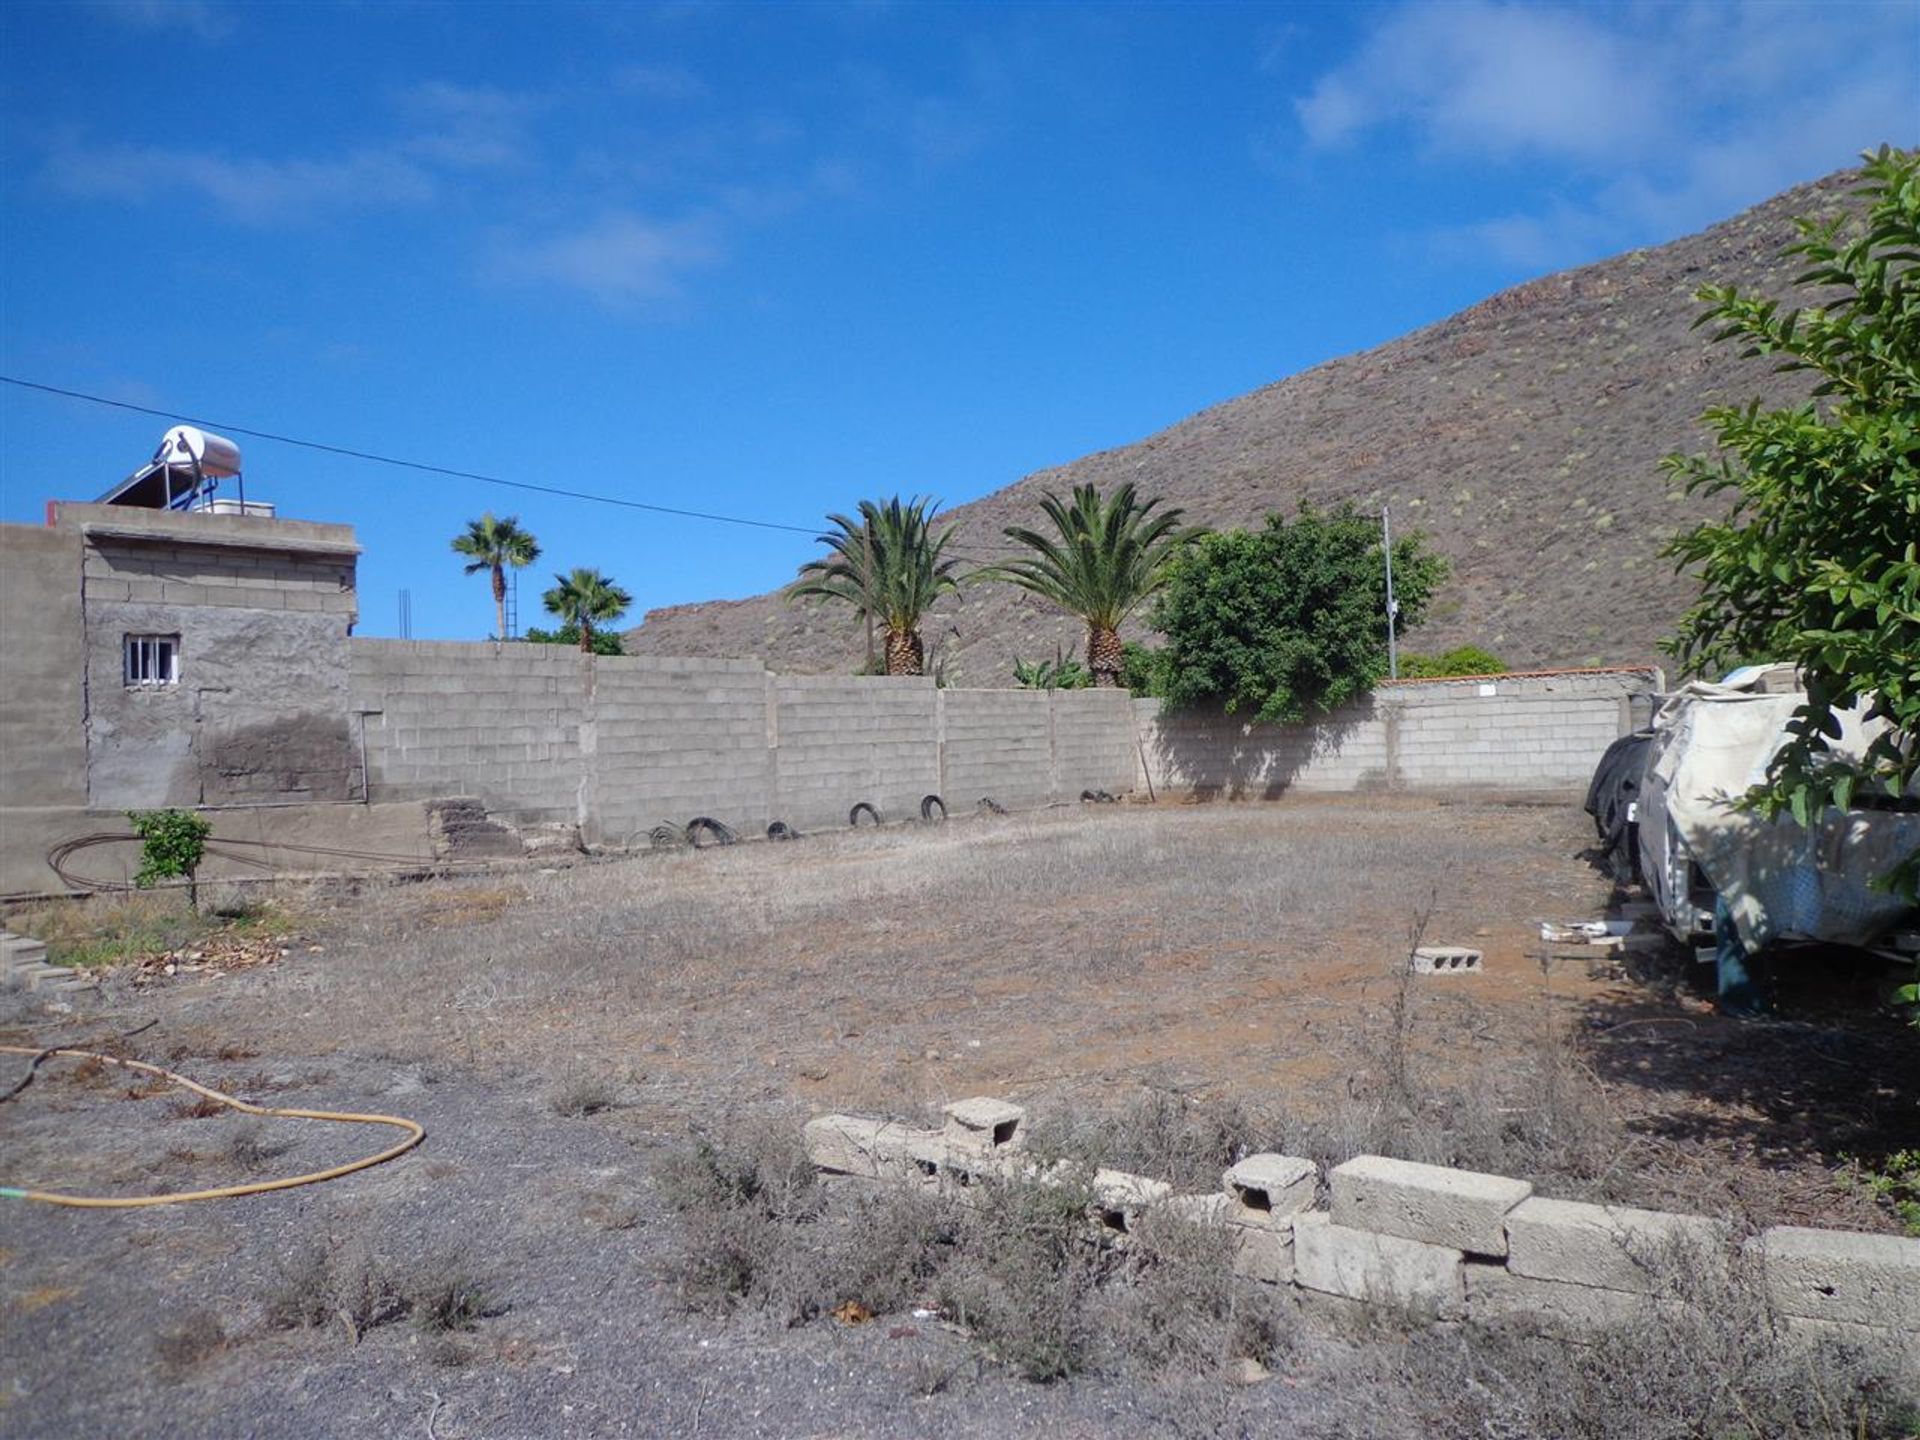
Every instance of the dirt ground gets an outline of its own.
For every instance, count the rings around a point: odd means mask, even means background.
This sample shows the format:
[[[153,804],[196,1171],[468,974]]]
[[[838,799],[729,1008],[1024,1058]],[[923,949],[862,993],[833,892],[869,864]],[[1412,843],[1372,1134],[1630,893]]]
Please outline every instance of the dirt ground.
[[[277,1195],[129,1212],[0,1202],[0,1428],[17,1435],[526,1435],[1149,1434],[1197,1421],[1194,1397],[1101,1378],[1039,1388],[994,1373],[934,1325],[774,1328],[688,1311],[665,1278],[675,1224],[651,1180],[665,1151],[715,1114],[925,1113],[977,1092],[1018,1098],[1035,1111],[1120,1105],[1152,1090],[1248,1109],[1279,1144],[1308,1122],[1363,1149],[1393,1084],[1451,1097],[1427,1158],[1499,1160],[1547,1191],[1725,1213],[1743,1228],[1782,1221],[1893,1228],[1845,1160],[1884,1155],[1919,1134],[1920,1046],[1815,958],[1782,976],[1788,1019],[1758,1026],[1720,1020],[1671,978],[1685,967],[1540,962],[1537,922],[1606,914],[1613,888],[1585,859],[1589,822],[1574,809],[1346,800],[1252,805],[1090,807],[409,884],[285,891],[286,954],[270,964],[135,980],[116,971],[95,995],[6,999],[0,1044],[88,1046],[154,1021],[116,1048],[266,1104],[401,1113],[427,1126],[422,1148],[384,1167]],[[0,1184],[144,1194],[314,1169],[369,1149],[364,1129],[195,1113],[179,1093],[62,1061],[0,1109]],[[280,1268],[312,1237],[371,1244],[404,1268],[478,1267],[495,1293],[495,1314],[451,1340],[408,1328],[275,1330],[264,1311]],[[1484,949],[1484,975],[1401,981],[1414,934]],[[1315,1397],[1270,1384],[1235,1400],[1278,1424]],[[26,1064],[5,1055],[1,1090]]]

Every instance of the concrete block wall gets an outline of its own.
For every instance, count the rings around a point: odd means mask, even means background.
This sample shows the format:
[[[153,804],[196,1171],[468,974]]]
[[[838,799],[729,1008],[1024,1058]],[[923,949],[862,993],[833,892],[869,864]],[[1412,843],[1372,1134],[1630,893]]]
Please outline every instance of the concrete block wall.
[[[224,605],[269,610],[289,610],[336,614],[351,618],[357,614],[354,555],[347,551],[242,551],[174,536],[153,540],[118,538],[110,535],[89,536],[82,576],[87,603],[110,602],[181,605]]]
[[[973,810],[984,797],[1011,809],[1036,807],[1048,803],[1055,793],[1052,744],[1053,708],[1050,692],[1031,690],[951,690],[938,693],[943,720],[945,770],[938,789],[955,814]]]
[[[1058,798],[1075,799],[1087,789],[1121,795],[1134,787],[1138,764],[1132,699],[1124,690],[1050,691],[1053,713],[1054,755],[1053,791]]]
[[[365,734],[369,797],[376,802],[471,795],[514,817],[531,822],[579,821],[586,777],[581,744],[586,715],[585,662],[578,652],[562,646],[354,639],[350,644],[351,710]]]
[[[658,824],[682,825],[696,815],[712,816],[740,829],[762,830],[768,822],[773,756],[767,742],[768,710],[766,675],[758,662],[654,657],[596,659],[590,670],[584,728],[588,785],[581,817],[588,843],[637,844]]]
[[[1219,711],[1172,711],[1155,699],[1133,701],[1144,761],[1138,784],[1170,793],[1236,799],[1275,798],[1286,792],[1344,793],[1389,787],[1391,759],[1387,718],[1372,698],[1341,709],[1313,726],[1257,725]]]
[[[1227,1169],[1213,1194],[1179,1194],[1149,1178],[1101,1169],[1089,1223],[1118,1245],[1155,1204],[1194,1222],[1229,1226],[1238,1244],[1235,1272],[1243,1278],[1398,1311],[1420,1319],[1519,1324],[1568,1338],[1687,1312],[1704,1298],[1700,1287],[1735,1280],[1755,1285],[1784,1331],[1872,1346],[1920,1365],[1920,1239],[1798,1227],[1768,1228],[1746,1242],[1747,1272],[1738,1276],[1729,1226],[1715,1218],[1539,1198],[1527,1181],[1375,1156],[1355,1157],[1326,1173],[1329,1209],[1312,1208],[1322,1175],[1311,1160],[1277,1155],[1254,1155]],[[999,1116],[996,1144],[956,1144],[952,1128],[922,1131],[845,1116],[822,1116],[808,1123],[804,1139],[815,1165],[837,1176],[894,1183],[969,1185],[990,1174],[1054,1184],[1059,1174],[1022,1157],[1023,1109],[984,1098],[961,1103]],[[1139,1197],[1130,1210],[1111,1201],[1121,1195]]]
[[[78,534],[46,527],[0,525],[0,736],[0,806],[10,809],[85,805],[87,794],[84,671],[84,629],[79,576],[84,558]]]
[[[861,800],[876,806],[887,821],[917,816],[921,797],[939,792],[938,693],[930,679],[767,676],[773,708],[770,742],[774,750],[774,783],[771,804],[778,817],[804,829],[845,825],[850,807]]]
[[[1130,699],[1120,692],[942,691],[925,678],[776,676],[750,661],[648,657],[585,657],[561,646],[355,639],[351,645],[351,713],[365,733],[369,794],[376,801],[471,796],[518,821],[577,823],[588,843],[639,844],[654,827],[708,815],[750,835],[777,819],[804,830],[842,827],[857,801],[875,805],[887,821],[916,817],[923,796],[941,795],[954,815],[970,812],[983,796],[1014,809],[1076,799],[1085,788],[1124,794],[1137,770]]]
[[[1139,781],[1169,792],[1235,798],[1274,798],[1291,790],[1312,793],[1381,789],[1413,792],[1571,795],[1583,792],[1602,753],[1614,739],[1648,723],[1664,678],[1656,668],[1622,670],[1552,672],[1455,680],[1385,682],[1370,696],[1309,726],[1258,726],[1222,713],[1167,711],[1156,700],[1134,702],[1146,762]]]

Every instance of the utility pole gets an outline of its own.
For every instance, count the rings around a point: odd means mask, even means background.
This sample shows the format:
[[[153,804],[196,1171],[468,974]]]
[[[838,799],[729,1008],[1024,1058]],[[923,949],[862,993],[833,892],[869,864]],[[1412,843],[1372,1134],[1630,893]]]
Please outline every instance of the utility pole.
[[[1382,513],[1383,551],[1385,559],[1386,605],[1389,647],[1389,662],[1390,678],[1397,679],[1397,648],[1396,625],[1398,606],[1393,594],[1392,547],[1389,509],[1383,504]]]

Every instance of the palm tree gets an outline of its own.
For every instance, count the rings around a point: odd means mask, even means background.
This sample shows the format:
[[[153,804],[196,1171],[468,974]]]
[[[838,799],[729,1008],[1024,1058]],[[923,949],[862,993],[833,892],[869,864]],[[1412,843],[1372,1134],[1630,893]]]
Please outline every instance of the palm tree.
[[[531,533],[520,528],[516,516],[497,518],[489,510],[478,520],[469,521],[467,531],[451,540],[452,549],[471,560],[464,568],[466,575],[490,570],[497,615],[496,639],[508,639],[505,602],[507,593],[505,567],[524,568],[539,558],[540,547]]]
[[[923,617],[942,594],[958,588],[957,561],[943,555],[953,535],[953,526],[935,533],[931,525],[939,505],[928,497],[904,502],[897,495],[884,505],[864,500],[859,505],[860,521],[833,513],[827,517],[837,531],[818,537],[834,553],[801,566],[801,578],[788,589],[789,598],[819,597],[847,602],[871,625],[877,622],[885,628],[885,672],[891,676],[924,674],[925,649],[919,630]]]
[[[547,611],[558,617],[566,624],[579,626],[581,653],[592,653],[595,623],[616,623],[632,604],[632,596],[594,568],[576,568],[568,574],[555,574],[557,585],[543,593],[543,603]]]
[[[1048,536],[1024,527],[1006,527],[1004,534],[1033,552],[1031,556],[993,567],[989,573],[1039,595],[1085,621],[1087,628],[1087,666],[1097,686],[1120,686],[1126,662],[1119,629],[1128,617],[1165,584],[1168,560],[1199,531],[1181,528],[1182,509],[1153,513],[1161,503],[1158,497],[1141,504],[1130,481],[1104,501],[1094,485],[1075,486],[1070,506],[1048,491],[1040,504],[1057,533]]]

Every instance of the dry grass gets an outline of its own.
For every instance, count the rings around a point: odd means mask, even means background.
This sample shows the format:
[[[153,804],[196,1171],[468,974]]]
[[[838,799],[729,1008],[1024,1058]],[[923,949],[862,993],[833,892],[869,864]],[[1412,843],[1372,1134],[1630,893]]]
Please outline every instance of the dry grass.
[[[548,1095],[549,1108],[556,1114],[570,1119],[597,1114],[614,1108],[618,1102],[618,1089],[600,1070],[588,1068],[576,1068],[566,1071]]]
[[[159,1333],[154,1342],[154,1357],[163,1376],[175,1383],[183,1381],[196,1369],[228,1348],[230,1340],[218,1316],[208,1310],[194,1309]]]
[[[1920,1428],[1920,1379],[1894,1348],[1813,1340],[1783,1332],[1769,1316],[1756,1276],[1739,1269],[1686,1267],[1665,1270],[1666,1303],[1638,1324],[1599,1331],[1572,1345],[1519,1327],[1464,1327],[1399,1335],[1374,1328],[1354,1342],[1300,1347],[1290,1360],[1340,1398],[1313,1433],[1335,1440],[1401,1436],[1448,1440],[1548,1436],[1561,1440],[1737,1440],[1896,1440]]]
[[[1147,1088],[1188,1096],[1212,1113],[1281,1111],[1260,1137],[1321,1158],[1372,1150],[1567,1180],[1559,1194],[1738,1209],[1756,1222],[1887,1224],[1873,1198],[1836,1180],[1789,1111],[1841,1117],[1850,1093],[1865,1128],[1898,1108],[1857,1082],[1857,1059],[1834,1039],[1792,1048],[1790,1032],[1740,1037],[1739,1065],[1684,1061],[1718,1039],[1716,1025],[1625,982],[1560,970],[1546,977],[1529,957],[1539,917],[1599,914],[1610,886],[1579,858],[1592,832],[1573,811],[1344,801],[1261,806],[1106,807],[812,836],[803,844],[725,846],[517,877],[512,887],[460,880],[369,891],[326,917],[324,958],[297,955],[248,998],[249,1043],[281,1053],[350,1041],[360,1052],[533,1079],[565,1113],[590,1113],[613,1093],[579,1081],[583,1055],[615,1061],[624,1120],[663,1128],[724,1098],[869,1112],[929,1107],[972,1092],[1111,1109]],[[1399,968],[1412,923],[1427,910],[1426,938],[1483,947],[1488,971],[1472,979],[1411,982]],[[1778,1076],[1831,1078],[1840,1104],[1775,1103],[1765,1087]],[[1139,1154],[1125,1162],[1159,1174],[1206,1170],[1220,1157],[1217,1135],[1184,1160]],[[1630,1022],[1594,1045],[1563,1040],[1589,1015]],[[1701,1080],[1717,1090],[1712,1114],[1695,1113]],[[1920,1091],[1917,1076],[1884,1078],[1896,1095]],[[1882,1153],[1856,1126],[1848,1153]],[[1666,1046],[1657,1073],[1633,1061]]]
[[[315,1242],[305,1246],[281,1264],[275,1280],[262,1300],[268,1324],[276,1328],[317,1328],[338,1321],[344,1323],[354,1340],[371,1329],[399,1318],[406,1311],[403,1290],[390,1265],[363,1245]]]
[[[1150,1208],[1118,1249],[1089,1219],[1093,1198],[1081,1170],[1052,1185],[996,1180],[945,1193],[909,1186],[825,1186],[799,1168],[790,1133],[752,1125],[694,1139],[675,1159],[668,1188],[684,1231],[676,1275],[689,1302],[764,1313],[783,1324],[874,1319],[926,1304],[963,1329],[984,1359],[1036,1383],[1092,1372],[1149,1380],[1143,1403],[1164,1408],[1169,1434],[1241,1433],[1237,1398],[1220,1384],[1231,1365],[1251,1360],[1280,1366],[1311,1401],[1294,1421],[1294,1432],[1327,1440],[1476,1440],[1549,1436],[1573,1440],[1668,1440],[1685,1437],[1852,1440],[1907,1435],[1920,1420],[1920,1388],[1894,1349],[1810,1342],[1777,1329],[1755,1274],[1688,1250],[1648,1257],[1661,1305],[1641,1324],[1593,1333],[1575,1345],[1510,1326],[1420,1326],[1388,1315],[1304,1310],[1290,1294],[1233,1277],[1231,1233]],[[950,1359],[915,1376],[928,1394],[946,1386],[958,1366]]]
[[[7,913],[6,928],[46,942],[51,963],[85,967],[116,965],[171,952],[227,935],[240,938],[288,932],[299,928],[308,904],[301,887],[293,886],[271,899],[232,893],[238,887],[221,887],[212,882],[201,887],[206,902],[197,913],[180,890],[122,894],[104,893],[81,899],[59,899],[14,908]]]

